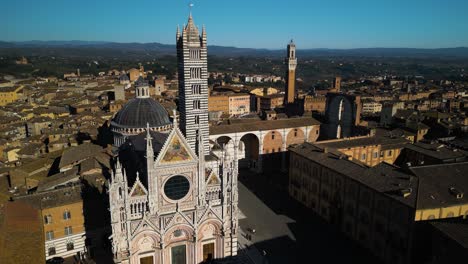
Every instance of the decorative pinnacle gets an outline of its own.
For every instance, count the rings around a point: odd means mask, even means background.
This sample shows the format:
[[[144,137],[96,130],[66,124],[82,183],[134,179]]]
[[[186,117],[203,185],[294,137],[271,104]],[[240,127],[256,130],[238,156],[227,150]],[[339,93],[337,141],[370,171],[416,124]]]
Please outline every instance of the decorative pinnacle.
[[[173,125],[175,129],[178,125],[177,122],[177,118],[176,109],[173,109]]]
[[[147,134],[146,139],[148,142],[148,144],[151,144],[151,141],[152,137],[151,139],[150,128],[149,123],[147,123],[147,130],[146,128]]]

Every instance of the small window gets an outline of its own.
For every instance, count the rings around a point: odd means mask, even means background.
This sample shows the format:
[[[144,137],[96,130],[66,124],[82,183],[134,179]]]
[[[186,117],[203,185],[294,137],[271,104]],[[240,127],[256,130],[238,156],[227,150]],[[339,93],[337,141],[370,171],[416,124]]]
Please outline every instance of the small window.
[[[384,151],[380,151],[380,157],[383,158],[384,156]]]
[[[192,94],[196,95],[201,94],[201,85],[192,85]]]
[[[378,152],[374,152],[373,154],[373,158],[378,158]]]
[[[276,139],[275,138],[275,134],[276,133],[272,132],[272,140]]]
[[[68,242],[66,246],[68,252],[69,251],[74,250],[74,243],[72,242]]]
[[[195,116],[195,124],[199,124],[200,122],[200,116],[196,115],[198,116]]]
[[[47,231],[46,234],[46,240],[49,241],[54,239],[54,232],[52,231]]]
[[[294,132],[294,137],[297,137],[297,129],[295,129]]]
[[[51,215],[48,215],[44,216],[44,223],[45,225],[53,223],[52,222],[52,217]]]
[[[366,160],[366,154],[362,154],[361,160]]]
[[[66,227],[65,228],[65,235],[68,236],[73,234],[72,229],[72,227],[70,226]]]
[[[51,247],[49,248],[48,249],[48,255],[51,256],[56,254],[56,250],[55,247]]]
[[[201,105],[200,100],[194,100],[193,103],[193,109],[196,109],[197,110],[201,108]]]
[[[392,154],[392,150],[389,150],[388,152],[388,156],[391,156]]]
[[[70,210],[69,212],[68,210],[64,212],[63,215],[63,219],[66,220],[70,219],[71,217],[71,215]]]

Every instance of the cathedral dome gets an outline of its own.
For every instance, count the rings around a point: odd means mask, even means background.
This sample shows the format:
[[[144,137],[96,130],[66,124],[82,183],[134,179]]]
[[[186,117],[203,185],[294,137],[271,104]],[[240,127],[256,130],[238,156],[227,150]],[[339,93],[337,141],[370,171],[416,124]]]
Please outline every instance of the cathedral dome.
[[[172,124],[170,120],[167,112],[161,104],[150,98],[134,98],[127,103],[123,107],[115,116],[112,121],[113,125],[122,128],[146,128],[147,124],[152,128],[166,127]]]

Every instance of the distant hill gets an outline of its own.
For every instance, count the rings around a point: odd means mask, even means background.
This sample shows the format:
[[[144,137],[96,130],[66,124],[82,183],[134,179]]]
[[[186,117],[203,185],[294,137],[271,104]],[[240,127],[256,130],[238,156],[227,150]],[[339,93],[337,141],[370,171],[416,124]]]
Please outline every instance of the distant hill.
[[[156,43],[122,43],[99,41],[35,41],[13,42],[8,42],[0,41],[0,54],[23,53],[27,56],[34,55],[51,55],[55,54],[60,55],[81,56],[119,56],[124,55],[134,57],[175,55],[176,50],[175,45]],[[468,58],[468,48],[464,47],[456,48],[427,49],[405,48],[371,48],[349,49],[306,49],[298,50],[298,57],[306,58],[311,57],[344,57],[348,56],[361,57],[396,57],[435,58],[439,57],[444,58]],[[285,50],[276,50],[245,48],[228,47],[222,46],[209,46],[209,54],[214,56],[235,57],[247,56],[252,57],[272,57],[279,58],[285,56]]]

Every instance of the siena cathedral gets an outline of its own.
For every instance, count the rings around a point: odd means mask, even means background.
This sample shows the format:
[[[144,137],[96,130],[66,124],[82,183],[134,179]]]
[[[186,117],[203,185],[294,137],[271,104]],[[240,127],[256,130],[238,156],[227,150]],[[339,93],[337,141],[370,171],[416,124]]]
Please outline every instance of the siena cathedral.
[[[161,263],[182,264],[201,263],[237,255],[237,205],[238,201],[237,184],[238,165],[235,152],[231,157],[219,146],[210,149],[208,139],[208,97],[207,46],[205,28],[200,35],[190,14],[188,23],[181,31],[177,28],[177,50],[178,60],[180,125],[175,112],[171,121],[167,111],[156,101],[149,97],[149,84],[141,77],[135,84],[135,98],[131,99],[114,117],[111,124],[118,153],[109,186],[109,195],[112,230],[111,238],[115,263],[138,264]]]

